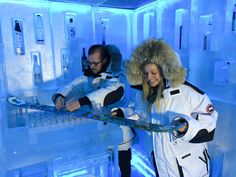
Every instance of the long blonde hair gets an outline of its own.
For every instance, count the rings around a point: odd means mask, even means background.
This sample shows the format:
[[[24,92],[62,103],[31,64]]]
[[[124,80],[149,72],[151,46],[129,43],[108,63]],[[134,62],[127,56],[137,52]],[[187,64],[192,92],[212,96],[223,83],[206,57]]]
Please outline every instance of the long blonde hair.
[[[142,75],[142,67],[144,62],[148,62],[157,64],[157,65],[161,66],[162,71],[165,79],[169,82],[170,86],[173,87],[178,85],[184,82],[186,74],[185,70],[181,64],[180,60],[178,56],[175,52],[164,40],[160,39],[159,40],[155,39],[150,39],[145,41],[142,44],[136,48],[132,54],[130,60],[127,61],[125,67],[126,65],[126,72],[127,78],[130,84],[132,85],[136,85],[143,84]]]
[[[180,59],[177,54],[164,40],[160,39],[148,39],[138,46],[134,51],[131,56],[130,60],[127,61],[125,65],[126,67],[126,73],[128,81],[132,85],[143,85],[144,96],[143,97],[144,101],[148,101],[148,97],[154,89],[150,88],[147,82],[143,76],[143,68],[146,64],[150,63],[151,64],[155,64],[159,69],[162,76],[162,80],[156,88],[156,95],[155,99],[157,106],[158,110],[160,110],[160,103],[163,91],[165,87],[166,82],[168,82],[168,86],[173,87],[177,86],[180,84],[184,83],[186,74],[184,67],[181,64]],[[149,102],[149,109],[153,103]]]
[[[142,69],[143,77],[142,75],[143,89],[143,94],[144,100],[147,100],[148,102],[148,109],[150,110],[153,103],[156,102],[156,104],[159,111],[160,109],[160,100],[162,96],[162,93],[165,87],[165,81],[162,70],[161,66],[157,65],[157,64],[146,61],[142,64]],[[156,65],[160,73],[161,79],[158,85],[155,87],[154,88],[149,86],[149,83],[148,85],[147,81],[144,76],[144,67],[148,64],[152,64]],[[152,94],[155,93],[153,96],[154,96],[153,100],[151,102],[149,99],[150,95]]]

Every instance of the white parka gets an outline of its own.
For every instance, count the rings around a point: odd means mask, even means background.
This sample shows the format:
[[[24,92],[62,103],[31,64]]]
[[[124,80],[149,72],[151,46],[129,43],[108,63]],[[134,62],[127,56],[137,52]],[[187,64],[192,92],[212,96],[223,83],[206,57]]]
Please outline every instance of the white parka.
[[[185,83],[173,88],[166,88],[163,92],[163,97],[160,102],[161,112],[157,110],[156,102],[153,103],[151,110],[151,119],[152,123],[157,124],[170,125],[175,118],[180,116],[188,122],[188,130],[181,138],[175,138],[172,133],[153,133],[153,148],[158,171],[160,177],[201,177],[209,176],[209,158],[207,152],[207,146],[206,142],[213,139],[218,114],[214,109],[210,100],[203,92],[187,82]],[[135,119],[135,117],[140,116],[141,112],[144,112],[147,107],[142,100],[142,95],[141,91],[136,93],[141,96],[136,96],[139,100],[135,100],[136,106],[132,113],[127,109],[123,111],[126,113],[127,118]]]
[[[86,97],[90,102],[93,109],[97,110],[104,106],[107,106],[107,110],[105,111],[109,111],[112,107],[117,107],[117,106],[126,104],[124,99],[120,99],[123,97],[124,92],[121,92],[121,88],[124,89],[124,84],[120,82],[121,78],[119,78],[123,75],[116,75],[109,73],[103,72],[105,73],[100,73],[98,77],[86,76],[82,76],[77,78],[69,84],[64,87],[60,89],[54,94],[52,99],[55,100],[55,98],[59,95],[61,95],[65,97],[67,101],[73,98],[78,100],[79,99],[84,98]],[[129,127],[124,126],[120,126],[123,132],[123,143],[119,146],[119,150],[128,150],[131,146],[131,141],[135,135],[133,133]],[[108,106],[106,104],[107,100],[109,102],[113,102],[115,103]],[[121,100],[115,101],[111,100],[115,97],[119,99]]]
[[[181,135],[176,139],[169,133],[153,133],[153,148],[158,171],[160,177],[196,177],[209,176],[209,165],[206,142],[211,141],[213,138],[218,115],[208,97],[201,91],[187,82],[185,82],[186,72],[180,61],[180,58],[176,52],[162,39],[148,39],[139,45],[134,51],[130,59],[126,64],[127,76],[128,80],[131,85],[141,85],[145,86],[146,81],[144,80],[143,73],[143,67],[147,64],[154,64],[160,68],[160,71],[166,87],[158,99],[159,102],[154,102],[151,107],[147,112],[151,112],[151,116],[152,123],[170,125],[172,122],[176,124],[176,120],[184,120],[188,125],[188,130],[184,133],[176,133],[175,135]],[[141,108],[140,104],[141,100],[136,100],[136,108]],[[143,104],[145,109],[147,103],[143,102]]]

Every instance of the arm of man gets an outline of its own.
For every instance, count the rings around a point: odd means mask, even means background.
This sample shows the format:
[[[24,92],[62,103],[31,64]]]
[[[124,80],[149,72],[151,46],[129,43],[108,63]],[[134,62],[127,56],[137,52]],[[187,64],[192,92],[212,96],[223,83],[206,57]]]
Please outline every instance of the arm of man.
[[[92,105],[93,106],[95,105],[93,104],[98,104],[102,106],[105,106],[116,103],[117,102],[124,96],[124,84],[121,83],[117,81],[118,82],[111,81],[113,82],[108,82],[105,87],[103,87],[92,92],[87,94],[86,96],[90,101]]]
[[[74,100],[78,100],[81,95],[83,95],[86,89],[86,85],[88,81],[87,77],[79,77],[77,78],[69,84],[64,87],[59,89],[52,97],[52,99],[54,103],[57,108],[58,109],[62,109],[66,107],[66,101],[73,99]]]

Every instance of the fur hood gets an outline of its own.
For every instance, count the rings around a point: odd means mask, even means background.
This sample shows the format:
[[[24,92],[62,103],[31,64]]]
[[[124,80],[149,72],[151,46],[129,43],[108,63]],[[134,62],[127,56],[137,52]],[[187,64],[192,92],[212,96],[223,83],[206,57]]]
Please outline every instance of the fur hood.
[[[114,45],[110,44],[105,46],[109,53],[111,58],[111,62],[108,69],[109,69],[110,72],[114,73],[121,72],[122,70],[122,56],[120,50]]]
[[[186,73],[184,69],[181,64],[180,60],[178,56],[172,48],[166,43],[162,40],[152,39],[148,39],[150,40],[145,41],[139,46],[136,48],[131,56],[131,59],[129,60],[125,63],[127,79],[131,85],[138,85],[142,84],[142,71],[143,63],[152,63],[156,64],[160,66],[163,72],[164,78],[169,81],[170,86],[173,87],[178,85],[184,82],[185,80]]]

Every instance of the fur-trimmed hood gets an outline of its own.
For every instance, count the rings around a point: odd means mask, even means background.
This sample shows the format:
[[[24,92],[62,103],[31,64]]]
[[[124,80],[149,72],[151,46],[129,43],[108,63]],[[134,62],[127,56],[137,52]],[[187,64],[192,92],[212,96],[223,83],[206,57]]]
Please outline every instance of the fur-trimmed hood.
[[[163,72],[164,78],[169,81],[170,86],[173,87],[180,84],[184,82],[186,74],[185,70],[181,64],[178,56],[175,52],[164,40],[150,39],[146,41],[145,41],[139,46],[136,48],[131,56],[131,59],[129,60],[125,63],[127,79],[131,85],[138,85],[142,84],[142,71],[143,63],[151,63],[156,64],[160,66]]]
[[[112,44],[109,44],[105,46],[106,48],[109,52],[111,58],[111,62],[108,69],[109,69],[110,72],[114,73],[121,72],[122,68],[122,56],[120,50],[116,46]]]

